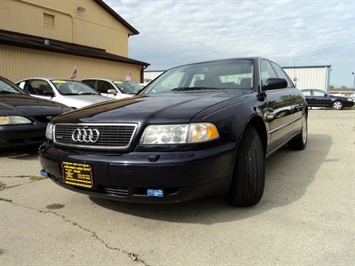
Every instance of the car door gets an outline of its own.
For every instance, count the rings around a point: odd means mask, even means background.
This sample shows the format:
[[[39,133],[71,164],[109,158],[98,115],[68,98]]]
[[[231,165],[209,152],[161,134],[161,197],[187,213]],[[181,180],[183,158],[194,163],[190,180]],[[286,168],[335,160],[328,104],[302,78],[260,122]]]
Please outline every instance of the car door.
[[[318,90],[312,90],[313,95],[311,97],[312,101],[312,105],[316,107],[326,107],[331,106],[332,100],[330,96],[324,91]]]
[[[311,90],[305,89],[306,90],[302,90],[303,95],[304,95],[307,102],[308,106],[312,107],[314,103],[312,97],[313,99],[312,92]]]
[[[266,96],[266,107],[264,110],[264,118],[267,123],[268,136],[269,146],[269,152],[273,150],[283,144],[289,137],[292,133],[292,125],[291,108],[292,104],[290,95],[287,93],[286,89],[276,89],[274,90],[269,90],[265,92]],[[260,73],[262,85],[266,84],[267,79],[272,78],[279,78],[271,64],[268,60],[261,60],[260,65]]]
[[[295,87],[291,80],[283,70],[280,66],[273,62],[271,62],[272,65],[277,74],[280,78],[284,78],[287,82],[287,88],[285,89],[286,93],[290,96],[291,106],[291,112],[290,116],[291,122],[293,125],[293,129],[292,134],[298,132],[303,125],[304,113],[303,113],[306,107],[306,105],[304,99],[299,94],[300,91]]]

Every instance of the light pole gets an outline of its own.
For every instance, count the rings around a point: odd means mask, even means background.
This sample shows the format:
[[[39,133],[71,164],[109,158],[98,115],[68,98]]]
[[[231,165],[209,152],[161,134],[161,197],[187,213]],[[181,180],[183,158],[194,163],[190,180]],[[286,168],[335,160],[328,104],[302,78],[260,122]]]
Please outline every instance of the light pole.
[[[353,72],[352,71],[353,79],[353,88],[352,97],[354,97],[355,95],[355,73]]]

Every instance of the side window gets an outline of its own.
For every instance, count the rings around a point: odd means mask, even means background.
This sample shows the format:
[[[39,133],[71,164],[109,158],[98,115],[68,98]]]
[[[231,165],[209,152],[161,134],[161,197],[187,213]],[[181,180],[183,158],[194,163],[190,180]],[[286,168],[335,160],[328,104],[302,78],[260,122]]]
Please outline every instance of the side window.
[[[293,82],[292,84],[288,76],[283,70],[280,66],[275,63],[271,62],[271,63],[274,68],[276,72],[279,77],[284,79],[286,80],[288,85],[287,87],[289,88],[293,87]]]
[[[46,96],[50,95],[48,94],[49,92],[54,93],[47,81],[41,80],[31,80],[26,88],[29,93],[33,95]]]
[[[84,80],[83,82],[92,88],[96,89],[95,88],[95,82],[97,81],[93,80]]]
[[[307,90],[303,90],[302,93],[306,96],[311,96],[311,91]]]
[[[318,91],[314,90],[313,93],[314,96],[319,96],[324,97],[325,96],[325,92]]]
[[[24,88],[26,84],[26,82],[24,81],[21,82],[17,84],[21,89],[25,89]]]
[[[113,89],[114,88],[110,88],[110,84],[108,82],[104,81],[98,81],[98,91],[101,93],[107,93],[109,89]]]
[[[268,60],[261,60],[260,73],[263,86],[265,84],[267,79],[270,78],[276,78],[278,77],[275,72]]]

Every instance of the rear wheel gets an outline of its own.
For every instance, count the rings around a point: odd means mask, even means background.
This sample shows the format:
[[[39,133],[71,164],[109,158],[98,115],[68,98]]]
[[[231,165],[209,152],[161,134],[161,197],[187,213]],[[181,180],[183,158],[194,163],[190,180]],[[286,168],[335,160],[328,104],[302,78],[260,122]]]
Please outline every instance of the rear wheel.
[[[340,101],[334,101],[332,104],[333,109],[340,110],[343,108],[343,103]]]
[[[265,171],[265,158],[263,146],[259,136],[254,127],[248,126],[245,131],[238,147],[231,186],[226,196],[226,200],[231,204],[237,206],[243,206],[243,207],[255,205],[261,200],[264,191]]]
[[[307,117],[305,114],[302,126],[302,130],[301,133],[289,141],[288,146],[291,149],[297,150],[301,150],[305,149],[307,143],[308,135],[308,128]]]

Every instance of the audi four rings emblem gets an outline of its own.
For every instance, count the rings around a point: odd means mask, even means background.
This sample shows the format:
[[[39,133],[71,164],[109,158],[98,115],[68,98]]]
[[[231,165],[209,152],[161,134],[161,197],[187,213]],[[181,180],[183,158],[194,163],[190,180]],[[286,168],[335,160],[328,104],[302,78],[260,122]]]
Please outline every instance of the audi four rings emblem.
[[[76,128],[73,132],[71,136],[73,141],[83,143],[83,142],[88,143],[96,143],[99,139],[100,134],[98,129],[80,128]]]

